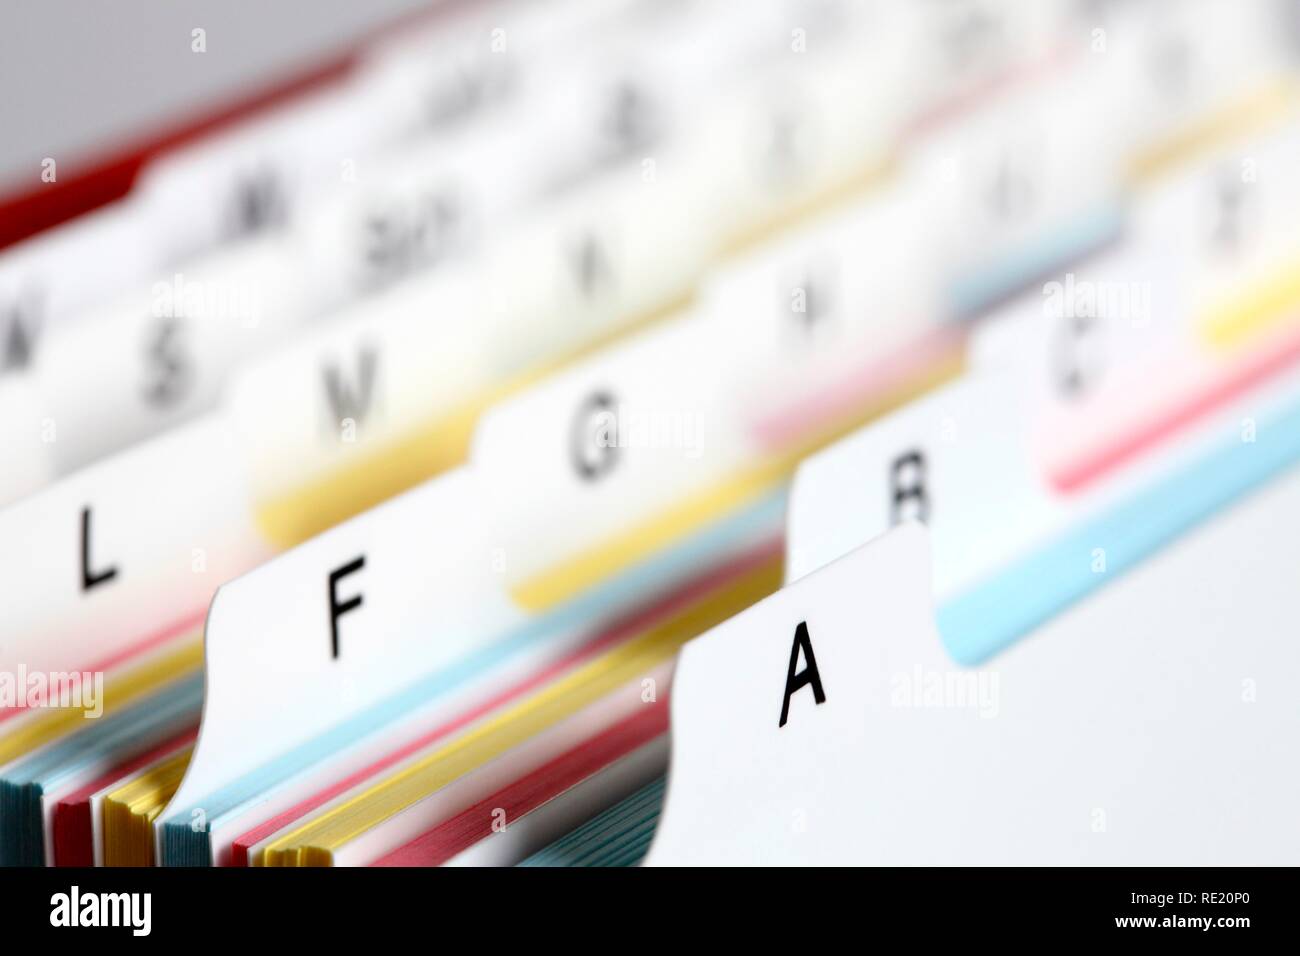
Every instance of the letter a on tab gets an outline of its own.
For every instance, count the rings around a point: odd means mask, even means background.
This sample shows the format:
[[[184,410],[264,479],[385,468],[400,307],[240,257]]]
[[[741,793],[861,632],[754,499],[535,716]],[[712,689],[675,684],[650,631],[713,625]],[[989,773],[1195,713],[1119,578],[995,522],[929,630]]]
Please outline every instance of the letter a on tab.
[[[881,724],[874,711],[883,699],[883,647],[900,642],[938,660],[943,654],[933,620],[928,532],[918,523],[907,523],[793,584],[687,644],[679,656],[672,693],[670,774],[663,815],[647,860],[649,865],[783,865],[871,863],[868,828],[854,826],[851,809],[870,788],[881,786],[870,740]],[[772,720],[780,699],[780,722]]]

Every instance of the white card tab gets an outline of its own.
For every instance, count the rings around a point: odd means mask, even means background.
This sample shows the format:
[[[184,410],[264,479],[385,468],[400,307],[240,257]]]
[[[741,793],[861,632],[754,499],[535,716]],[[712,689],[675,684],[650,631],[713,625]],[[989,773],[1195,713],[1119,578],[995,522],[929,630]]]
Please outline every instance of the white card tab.
[[[873,828],[858,819],[870,793],[890,786],[871,757],[879,727],[878,711],[887,704],[889,651],[900,651],[941,667],[946,657],[932,621],[928,535],[919,525],[906,525],[781,591],[687,644],[679,654],[671,698],[672,746],[668,789],[664,809],[647,864],[757,865],[863,863],[875,856]]]
[[[205,638],[206,694],[202,727],[193,760],[171,807],[184,807],[226,783],[342,723],[481,644],[483,634],[498,634],[522,619],[497,584],[489,547],[477,547],[484,525],[482,504],[468,469],[458,469],[340,525],[222,587],[212,601]]]
[[[1300,529],[1300,475],[1294,472],[1199,534],[1180,541],[1129,578],[977,670],[959,667],[945,654],[930,616],[927,533],[915,523],[900,527],[794,584],[685,646],[678,661],[672,697],[672,758],[666,802],[647,864],[1117,865],[1280,864],[1300,851],[1300,831],[1291,812],[1300,778],[1292,753],[1300,718],[1288,685],[1300,671],[1300,645],[1284,636],[1298,609],[1292,568],[1282,557]],[[1233,594],[1238,623],[1227,640],[1220,595]]]
[[[254,527],[248,491],[238,466],[238,442],[223,419],[204,419],[92,466],[0,511],[0,580],[4,580],[4,613],[0,620],[0,666],[59,671],[97,668],[175,628],[198,629],[202,612],[218,584],[267,556],[269,549]]]

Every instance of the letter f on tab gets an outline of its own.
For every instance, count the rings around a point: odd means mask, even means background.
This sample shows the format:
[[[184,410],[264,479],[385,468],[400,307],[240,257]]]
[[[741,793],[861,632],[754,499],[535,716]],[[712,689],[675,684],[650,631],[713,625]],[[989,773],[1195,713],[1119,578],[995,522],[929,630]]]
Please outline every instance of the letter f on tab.
[[[331,657],[336,660],[339,656],[339,635],[338,624],[341,616],[361,606],[364,598],[358,593],[352,597],[340,602],[338,594],[338,584],[341,579],[364,568],[365,559],[363,554],[347,564],[333,570],[329,573],[329,600],[331,627]]]

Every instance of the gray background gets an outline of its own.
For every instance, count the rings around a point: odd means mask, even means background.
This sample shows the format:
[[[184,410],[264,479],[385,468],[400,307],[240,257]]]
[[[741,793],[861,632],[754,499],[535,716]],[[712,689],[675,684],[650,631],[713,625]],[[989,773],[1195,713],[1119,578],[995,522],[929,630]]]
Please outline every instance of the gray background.
[[[73,172],[112,151],[112,147],[186,117],[201,117],[204,105],[219,105],[231,96],[308,67],[324,54],[346,50],[355,39],[409,12],[433,7],[439,0],[63,0],[5,0],[0,5],[0,195],[23,188],[23,179],[39,180],[41,158],[51,156],[59,162],[60,173]],[[191,30],[197,26],[207,30],[207,53],[191,52]]]

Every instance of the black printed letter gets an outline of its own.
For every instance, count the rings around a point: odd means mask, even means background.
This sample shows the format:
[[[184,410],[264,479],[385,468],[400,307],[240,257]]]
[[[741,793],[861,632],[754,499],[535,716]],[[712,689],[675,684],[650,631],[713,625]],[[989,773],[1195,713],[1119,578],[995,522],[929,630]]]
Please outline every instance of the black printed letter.
[[[332,650],[332,658],[337,659],[339,654],[338,620],[344,614],[362,605],[363,597],[359,594],[341,603],[338,600],[336,589],[337,582],[342,578],[363,568],[365,563],[364,554],[351,562],[330,572],[329,577],[329,596],[331,620]]]
[[[571,453],[574,466],[580,476],[587,481],[594,481],[612,469],[617,462],[618,442],[618,424],[614,408],[615,400],[611,394],[601,389],[590,395],[579,407],[571,427]]]
[[[332,419],[329,423],[331,430],[338,429],[345,420],[350,419],[358,426],[362,424],[371,407],[376,375],[378,354],[372,347],[364,346],[358,351],[356,385],[355,391],[345,380],[340,366],[332,363],[323,368],[323,384]]]
[[[90,566],[91,562],[90,555],[91,548],[90,539],[91,509],[87,506],[82,508],[81,517],[81,556],[82,590],[87,591],[93,587],[114,578],[117,573],[117,567],[111,567],[99,572],[92,571]]]
[[[148,359],[154,378],[145,386],[144,397],[149,404],[159,408],[164,408],[175,404],[187,394],[193,382],[194,368],[186,350],[186,328],[181,318],[161,317],[150,332]]]
[[[893,462],[891,468],[891,525],[897,525],[903,518],[904,505],[910,500],[915,502],[914,510],[916,519],[924,523],[929,517],[929,502],[925,486],[925,459],[922,451],[914,450],[899,456]],[[913,473],[910,481],[905,483],[904,476],[909,470]]]
[[[571,249],[571,261],[580,292],[586,299],[592,299],[612,284],[613,276],[611,264],[599,238],[595,235],[589,233],[583,235]]]
[[[826,701],[807,627],[806,622],[800,622],[795,633],[789,664],[782,708],[778,727],[783,727],[787,722],[791,696],[804,686],[811,684],[816,704],[820,705]],[[796,674],[796,670],[801,648],[806,664],[805,670]]]
[[[1074,315],[1064,319],[1057,334],[1055,355],[1056,363],[1056,378],[1059,391],[1067,400],[1081,397],[1100,376],[1102,361],[1101,327],[1094,315]]]

